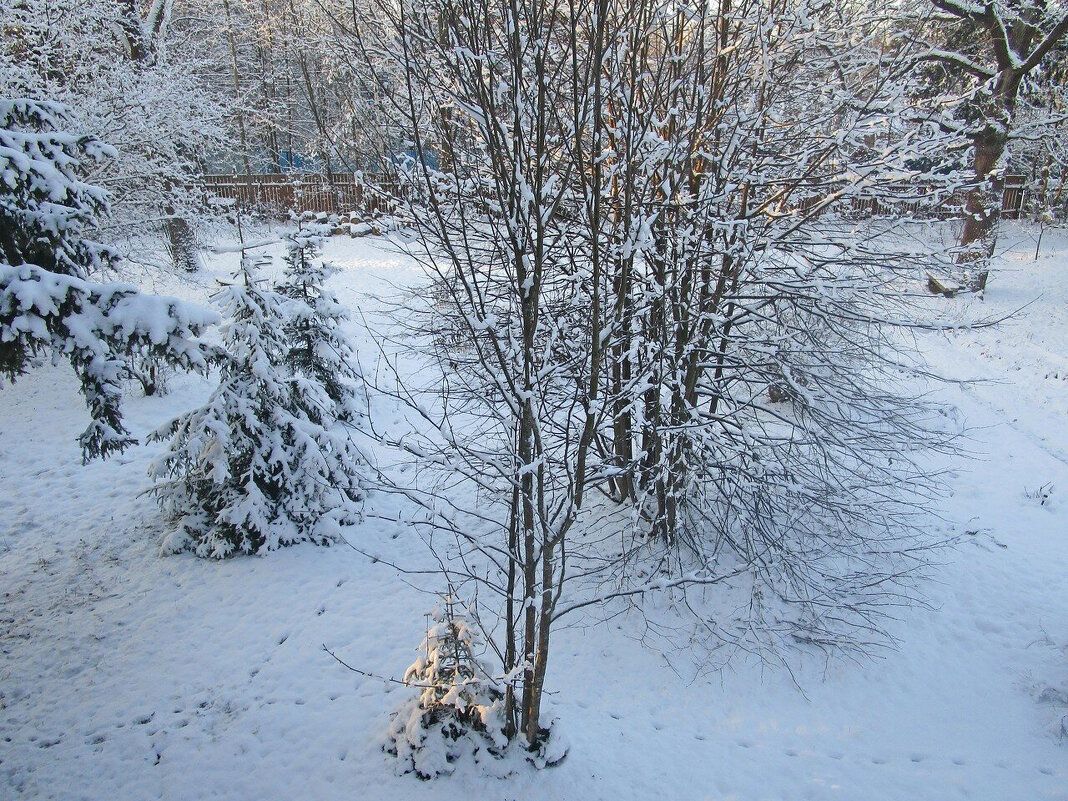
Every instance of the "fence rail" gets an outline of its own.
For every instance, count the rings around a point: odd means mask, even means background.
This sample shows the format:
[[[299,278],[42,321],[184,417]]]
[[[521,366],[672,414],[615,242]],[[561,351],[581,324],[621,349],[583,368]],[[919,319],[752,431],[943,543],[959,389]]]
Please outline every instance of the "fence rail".
[[[1008,219],[1018,219],[1023,211],[1027,187],[1027,176],[1021,175],[1006,175],[1002,198],[1002,216]]]
[[[275,215],[283,215],[290,210],[335,213],[358,211],[368,214],[387,214],[395,212],[400,191],[400,184],[376,183],[373,187],[349,174],[329,177],[319,174],[263,174],[259,175],[208,175],[203,178],[205,187],[218,197],[234,200],[241,208],[252,209]]]
[[[945,219],[958,218],[964,214],[965,198],[963,191],[935,200],[937,190],[934,186],[928,187],[929,195],[924,197],[924,186],[904,183],[884,187],[884,192],[877,196],[851,195],[830,204],[826,203],[829,187],[821,180],[807,187],[805,181],[795,188],[794,198],[788,199],[786,209],[819,214],[836,212],[851,219],[862,219],[899,214],[928,219]],[[1006,175],[1003,186],[1001,215],[1003,219],[1018,219],[1023,213],[1028,187],[1026,175]]]
[[[321,174],[263,174],[259,175],[204,175],[204,185],[217,196],[233,200],[241,207],[280,216],[291,210],[339,214],[356,211],[371,215],[395,213],[402,194],[402,187],[398,182],[377,180],[372,183],[361,181],[351,174],[328,176]],[[888,204],[876,198],[852,198],[843,213],[857,218],[885,215],[893,208],[915,214],[923,214],[920,202]],[[1007,219],[1016,219],[1022,214],[1026,191],[1026,175],[1008,175],[1005,179],[1002,201],[1002,216]],[[945,204],[945,216],[960,215],[963,204],[958,201]],[[819,203],[820,197],[810,197],[797,202],[798,208],[803,210]]]

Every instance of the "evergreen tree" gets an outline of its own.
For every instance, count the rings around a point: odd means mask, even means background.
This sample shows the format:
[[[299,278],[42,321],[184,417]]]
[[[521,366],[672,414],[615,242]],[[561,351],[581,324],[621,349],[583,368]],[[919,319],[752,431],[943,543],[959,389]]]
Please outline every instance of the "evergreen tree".
[[[351,521],[351,514],[344,511],[362,497],[360,470],[366,461],[353,441],[348,427],[360,417],[357,399],[363,387],[362,380],[355,368],[356,357],[340,326],[349,316],[334,294],[324,287],[324,281],[336,272],[336,268],[318,259],[323,243],[334,229],[331,221],[307,215],[297,219],[298,229],[285,237],[285,273],[277,291],[289,301],[284,331],[287,349],[286,362],[292,374],[294,409],[316,427],[314,437],[321,449],[323,476],[328,482],[309,485],[292,512],[306,526],[322,526],[325,522],[320,513],[335,506],[340,520]]]
[[[309,416],[308,409],[330,409],[329,396],[314,382],[295,375],[286,362],[290,348],[285,331],[291,303],[284,296],[258,286],[251,261],[243,257],[239,283],[223,288],[214,299],[231,321],[224,328],[224,351],[220,384],[204,406],[174,420],[152,436],[158,440],[171,436],[171,448],[151,469],[160,506],[179,523],[164,545],[174,550],[192,550],[199,556],[221,558],[238,553],[261,553],[305,540],[326,545],[340,538],[340,526],[355,521],[353,503],[362,496],[355,470],[357,453],[345,431],[326,427],[324,418]]]
[[[355,402],[362,380],[355,368],[356,358],[349,343],[342,335],[341,325],[349,316],[334,294],[324,287],[324,282],[337,271],[335,267],[318,259],[324,240],[332,234],[333,225],[308,214],[296,218],[298,229],[284,237],[286,266],[284,278],[277,288],[278,292],[293,301],[289,319],[285,327],[289,345],[287,361],[296,374],[319,385],[329,400],[328,405],[307,407],[306,411],[311,419],[327,425],[331,421],[351,422],[358,418],[359,412]]]
[[[121,384],[134,358],[205,371],[212,351],[195,339],[216,316],[173,299],[143,295],[133,286],[87,280],[113,267],[118,257],[111,249],[85,236],[109,210],[106,192],[81,180],[85,162],[114,157],[114,150],[92,137],[67,133],[67,110],[59,104],[29,100],[0,99],[0,375],[13,380],[44,354],[67,358],[78,375],[93,421],[79,439],[85,459],[120,451],[135,441],[123,425],[120,408]]]
[[[462,612],[456,609],[451,597],[446,597],[444,605],[433,612],[433,621],[421,646],[422,655],[406,670],[404,682],[421,689],[420,695],[408,701],[396,715],[390,727],[388,750],[404,762],[404,771],[414,770],[419,777],[426,779],[452,772],[452,763],[466,753],[477,759],[483,750],[496,757],[502,755],[506,747],[504,687],[479,656],[486,649],[478,630]]]

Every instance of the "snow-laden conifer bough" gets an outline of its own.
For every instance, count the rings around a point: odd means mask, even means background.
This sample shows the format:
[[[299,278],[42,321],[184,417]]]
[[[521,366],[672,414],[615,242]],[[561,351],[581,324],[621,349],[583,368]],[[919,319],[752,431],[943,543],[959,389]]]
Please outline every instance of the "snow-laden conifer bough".
[[[82,136],[66,131],[67,109],[59,104],[25,99],[0,99],[0,373],[12,381],[44,357],[68,360],[77,375],[93,421],[79,439],[85,459],[121,451],[136,441],[124,427],[120,406],[122,381],[131,374],[135,360],[142,359],[205,372],[216,353],[198,338],[204,329],[219,319],[213,313],[175,299],[145,295],[131,285],[93,281],[112,268],[118,257],[112,249],[88,239],[85,231],[96,227],[109,210],[106,192],[81,180],[86,162],[114,157],[114,150],[90,136]]]

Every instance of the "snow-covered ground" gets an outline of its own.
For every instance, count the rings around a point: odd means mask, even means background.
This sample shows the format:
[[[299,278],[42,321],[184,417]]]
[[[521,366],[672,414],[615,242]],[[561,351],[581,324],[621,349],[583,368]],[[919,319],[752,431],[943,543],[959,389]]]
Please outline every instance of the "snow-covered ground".
[[[413,659],[437,588],[429,578],[424,592],[349,548],[294,547],[262,557],[215,562],[159,554],[160,516],[146,489],[146,467],[161,446],[135,448],[118,458],[82,467],[76,439],[88,419],[69,368],[39,368],[0,395],[0,799],[422,799],[766,799],[1068,799],[1068,232],[1046,232],[1039,261],[1033,260],[1035,229],[1012,225],[981,310],[993,316],[1024,309],[997,329],[925,335],[922,344],[935,368],[954,377],[985,381],[938,388],[970,428],[972,459],[958,459],[949,478],[951,495],[931,524],[964,535],[924,589],[930,604],[902,611],[891,627],[901,646],[869,662],[807,660],[791,674],[742,662],[696,680],[686,658],[663,657],[629,637],[619,621],[560,629],[550,669],[551,706],[572,748],[566,761],[554,769],[491,780],[468,766],[432,783],[400,775],[381,747],[391,713],[412,690],[348,672],[321,649],[324,643],[352,665],[377,674],[399,676]],[[333,288],[352,305],[374,306],[364,295],[417,284],[420,271],[381,240],[334,238],[325,255],[344,268]],[[396,499],[372,498],[379,513],[351,532],[361,549],[403,562],[424,556]],[[130,428],[142,434],[208,395],[207,381],[183,374],[164,398],[127,398]],[[238,257],[220,253],[192,287],[156,285],[152,289],[203,299]],[[945,302],[963,307],[980,303],[971,297]]]

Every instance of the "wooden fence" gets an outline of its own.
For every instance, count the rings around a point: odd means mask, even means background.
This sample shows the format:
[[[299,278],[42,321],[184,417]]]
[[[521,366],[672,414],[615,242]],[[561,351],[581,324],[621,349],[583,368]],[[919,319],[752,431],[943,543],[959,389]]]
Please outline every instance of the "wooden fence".
[[[351,174],[327,176],[322,174],[260,174],[256,175],[204,175],[204,186],[217,197],[234,200],[243,209],[254,210],[276,216],[284,216],[289,210],[320,212],[338,214],[356,211],[369,215],[389,214],[395,212],[400,191],[400,184],[377,183],[373,186],[358,180]]]
[[[1021,175],[1006,175],[1002,199],[1002,216],[1007,219],[1019,219],[1023,212],[1027,186],[1027,176]]]
[[[290,210],[320,212],[336,214],[357,212],[370,216],[395,213],[402,190],[400,183],[389,181],[364,182],[351,175],[291,174],[234,175],[211,175],[203,177],[206,188],[217,196],[234,200],[240,207],[282,217]],[[879,199],[851,198],[847,209],[837,209],[850,217],[861,218],[886,215],[894,210],[920,215],[927,215],[919,201],[905,201],[891,206]],[[1022,213],[1026,190],[1026,175],[1008,175],[1006,179],[1003,193],[1002,214],[1005,219],[1017,219]],[[963,203],[958,201],[944,205],[945,213],[936,216],[959,216]],[[813,196],[799,200],[796,205],[803,210],[819,203],[822,198]]]
[[[934,188],[931,197],[923,198],[922,186],[903,184],[899,187],[884,187],[884,193],[876,197],[853,196],[822,207],[817,213],[836,212],[850,219],[864,219],[883,216],[900,215],[929,219],[935,218],[944,219],[959,218],[964,213],[965,197],[961,191],[938,202],[933,200]],[[1007,175],[1005,179],[1002,195],[1002,219],[1018,219],[1023,213],[1027,189],[1027,175]],[[803,183],[796,191],[787,208],[810,212],[824,203],[828,189],[822,181],[806,193]]]

